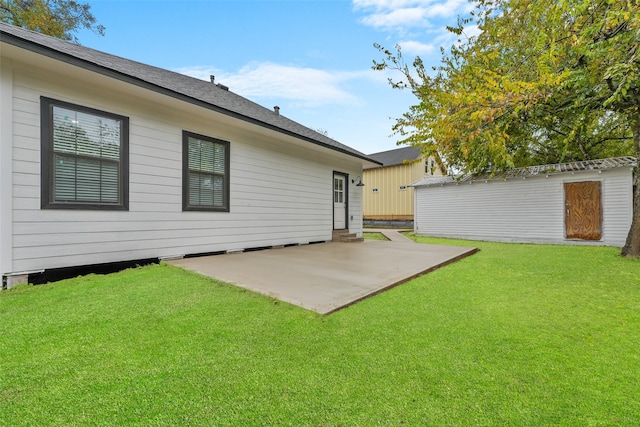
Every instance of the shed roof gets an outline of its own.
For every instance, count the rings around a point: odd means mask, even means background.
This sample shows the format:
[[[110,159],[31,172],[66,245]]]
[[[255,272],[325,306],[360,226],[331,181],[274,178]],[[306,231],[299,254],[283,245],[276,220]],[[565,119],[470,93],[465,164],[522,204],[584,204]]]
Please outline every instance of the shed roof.
[[[594,170],[604,170],[625,167],[633,167],[637,166],[637,158],[630,156],[593,160],[589,160],[564,163],[532,166],[510,169],[501,174],[492,175],[487,173],[483,174],[467,174],[456,177],[452,176],[424,177],[410,185],[414,187],[427,186],[439,186],[462,183],[463,182],[484,182],[498,180],[505,180],[515,178],[523,178],[542,175],[546,176],[554,174],[571,173]]]
[[[412,146],[409,146],[377,153],[369,154],[369,157],[376,160],[381,163],[383,167],[403,164],[407,160],[415,160],[421,158],[421,153],[420,149]]]
[[[223,86],[167,70],[130,60],[4,23],[0,23],[0,41],[104,75],[169,96],[251,123],[273,130],[340,152],[375,163],[379,162],[352,148],[300,124],[232,92]]]

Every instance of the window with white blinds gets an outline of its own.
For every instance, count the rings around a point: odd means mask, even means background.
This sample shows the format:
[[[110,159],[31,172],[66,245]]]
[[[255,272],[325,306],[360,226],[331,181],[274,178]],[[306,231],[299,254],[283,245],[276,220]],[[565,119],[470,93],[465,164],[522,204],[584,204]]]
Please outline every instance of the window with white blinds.
[[[42,208],[51,208],[127,209],[128,203],[128,118],[88,108],[46,98],[42,98]]]
[[[183,136],[183,210],[204,210],[229,211],[229,142],[191,133],[184,131]]]

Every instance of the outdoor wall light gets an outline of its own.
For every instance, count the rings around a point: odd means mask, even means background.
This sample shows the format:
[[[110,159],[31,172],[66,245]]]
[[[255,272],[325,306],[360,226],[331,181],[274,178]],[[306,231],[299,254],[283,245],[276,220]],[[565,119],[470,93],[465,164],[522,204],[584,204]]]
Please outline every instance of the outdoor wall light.
[[[362,181],[360,176],[358,176],[354,179],[356,180],[352,180],[352,184],[353,183],[358,187],[362,187],[366,185],[362,182]]]

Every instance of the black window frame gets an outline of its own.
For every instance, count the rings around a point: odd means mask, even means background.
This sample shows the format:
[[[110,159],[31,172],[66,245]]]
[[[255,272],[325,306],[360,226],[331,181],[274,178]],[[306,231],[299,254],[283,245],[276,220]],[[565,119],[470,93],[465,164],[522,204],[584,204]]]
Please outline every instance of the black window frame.
[[[70,209],[93,210],[129,210],[129,118],[124,116],[88,107],[46,97],[41,97],[41,209]],[[53,136],[54,107],[58,107],[119,121],[121,125],[120,134],[118,188],[118,202],[72,201],[56,201],[54,195],[54,169],[53,164],[55,156]],[[69,157],[81,158],[81,155],[66,153]]]
[[[198,211],[221,212],[230,212],[230,152],[231,142],[188,131],[183,131],[183,142],[182,146],[183,154],[183,162],[182,167],[183,171],[182,178],[183,187],[182,192],[182,204],[183,211]],[[224,176],[222,191],[223,201],[223,206],[193,205],[189,203],[190,198],[189,189],[189,139],[192,138],[224,146],[224,174],[209,173],[213,176]],[[204,173],[200,169],[197,173]]]

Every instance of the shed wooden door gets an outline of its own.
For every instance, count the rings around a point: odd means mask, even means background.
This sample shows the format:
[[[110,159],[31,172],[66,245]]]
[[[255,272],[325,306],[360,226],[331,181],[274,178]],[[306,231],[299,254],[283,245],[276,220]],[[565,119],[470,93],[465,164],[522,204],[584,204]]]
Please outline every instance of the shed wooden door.
[[[573,182],[564,184],[565,200],[565,231],[567,239],[600,240],[602,237],[602,215],[601,192],[601,182],[597,181],[588,181],[584,182]]]

